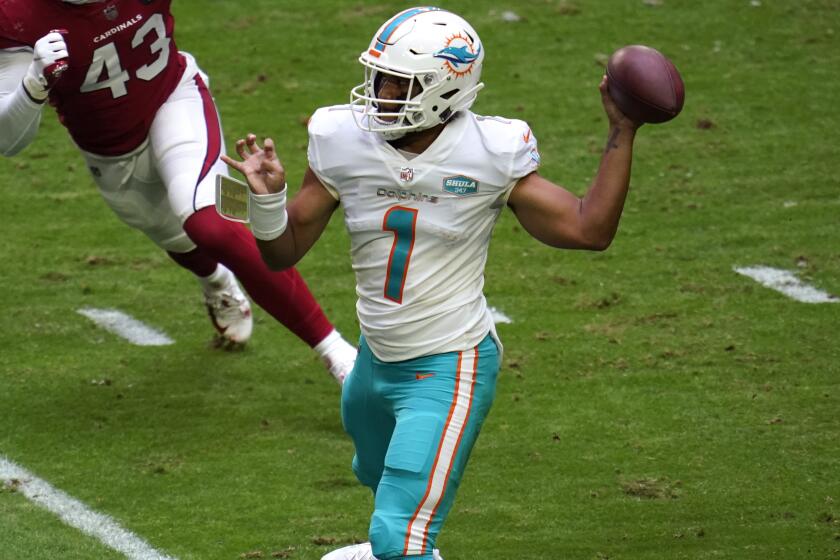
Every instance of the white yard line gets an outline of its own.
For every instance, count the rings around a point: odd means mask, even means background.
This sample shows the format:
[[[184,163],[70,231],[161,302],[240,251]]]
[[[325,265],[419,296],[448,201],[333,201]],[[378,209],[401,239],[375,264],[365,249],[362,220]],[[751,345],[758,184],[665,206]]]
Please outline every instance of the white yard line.
[[[118,310],[111,309],[83,308],[76,311],[81,315],[85,316],[104,329],[123,338],[136,345],[143,346],[159,346],[170,345],[175,342],[161,331],[149,326],[134,318]]]
[[[130,560],[177,560],[173,558],[156,550],[138,536],[123,528],[112,518],[89,509],[86,505],[54,487],[13,462],[0,455],[0,483],[18,492],[37,505],[56,515],[65,523],[97,539],[110,548],[125,555]]]
[[[492,306],[488,308],[495,324],[501,324],[499,323],[509,324],[514,323],[512,319],[504,313],[496,308]]]
[[[801,281],[793,272],[765,266],[751,266],[749,267],[733,267],[735,272],[753,279],[764,286],[781,293],[797,301],[805,303],[840,303],[840,298],[818,289]]]

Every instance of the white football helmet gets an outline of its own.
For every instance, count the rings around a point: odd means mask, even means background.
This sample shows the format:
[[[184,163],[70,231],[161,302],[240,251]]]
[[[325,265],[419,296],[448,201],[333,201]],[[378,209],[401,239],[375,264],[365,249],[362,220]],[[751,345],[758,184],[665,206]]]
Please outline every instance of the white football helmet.
[[[402,11],[383,24],[375,35],[368,49],[358,59],[365,68],[365,81],[351,90],[351,104],[357,125],[364,130],[381,133],[388,140],[396,139],[412,131],[424,130],[448,121],[456,112],[468,109],[473,103],[484,84],[480,82],[484,53],[483,46],[477,34],[470,24],[456,14],[433,7],[417,7]],[[395,100],[378,98],[379,82],[383,74],[410,81],[405,99]],[[381,103],[397,109],[381,111]]]

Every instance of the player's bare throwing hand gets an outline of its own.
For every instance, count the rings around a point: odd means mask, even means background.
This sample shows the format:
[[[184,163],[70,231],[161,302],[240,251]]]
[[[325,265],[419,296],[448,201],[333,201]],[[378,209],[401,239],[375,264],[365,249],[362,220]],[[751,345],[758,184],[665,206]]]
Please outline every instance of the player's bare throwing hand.
[[[245,176],[253,193],[257,195],[261,195],[278,193],[284,189],[286,184],[285,170],[277,156],[274,141],[270,138],[266,138],[261,149],[254,134],[250,134],[245,139],[237,140],[235,148],[242,161],[235,160],[226,155],[222,155],[222,160]]]

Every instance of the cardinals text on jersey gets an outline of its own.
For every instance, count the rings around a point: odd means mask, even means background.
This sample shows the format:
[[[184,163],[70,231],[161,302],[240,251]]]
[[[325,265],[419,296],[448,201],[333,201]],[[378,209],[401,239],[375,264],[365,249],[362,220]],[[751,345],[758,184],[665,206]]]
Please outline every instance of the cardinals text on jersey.
[[[138,147],[146,138],[150,124],[159,108],[176,87],[184,71],[185,63],[172,38],[174,23],[170,10],[171,0],[144,2],[136,0],[113,0],[109,2],[78,5],[52,0],[4,0],[0,5],[0,49],[28,47],[52,30],[63,29],[69,53],[69,67],[50,93],[50,103],[56,107],[61,121],[68,129],[75,142],[84,150],[101,155],[119,155],[127,153]]]

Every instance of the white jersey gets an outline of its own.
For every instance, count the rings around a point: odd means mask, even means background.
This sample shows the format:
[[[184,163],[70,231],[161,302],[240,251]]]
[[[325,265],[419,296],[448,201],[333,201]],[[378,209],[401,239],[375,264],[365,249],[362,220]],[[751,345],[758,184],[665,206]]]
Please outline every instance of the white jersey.
[[[323,184],[343,204],[345,224],[351,239],[351,256],[357,284],[357,311],[362,332],[375,355],[381,360],[391,362],[474,347],[494,328],[483,293],[484,271],[492,230],[517,180],[537,169],[540,161],[535,138],[524,121],[479,116],[467,111],[454,118],[425,152],[409,159],[385,141],[380,135],[358,129],[348,105],[318,109],[309,122],[309,165]]]

